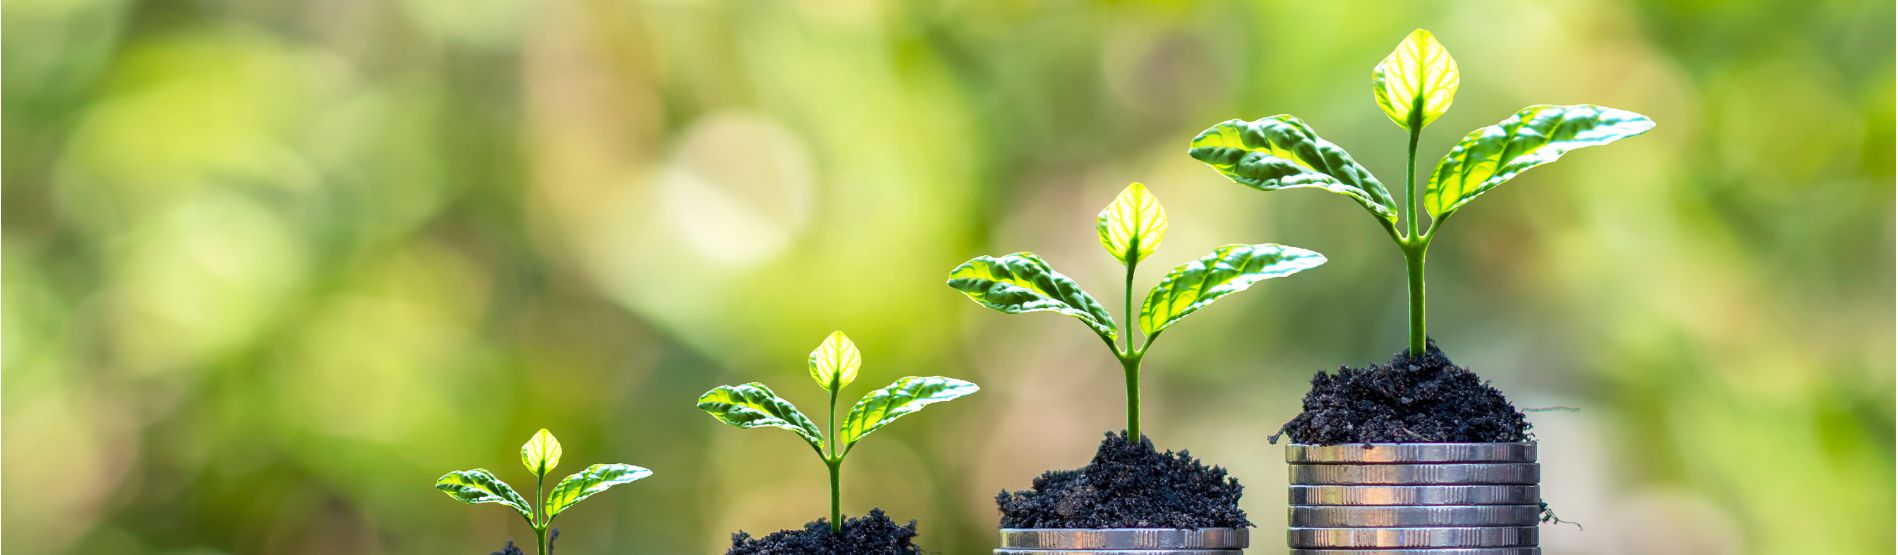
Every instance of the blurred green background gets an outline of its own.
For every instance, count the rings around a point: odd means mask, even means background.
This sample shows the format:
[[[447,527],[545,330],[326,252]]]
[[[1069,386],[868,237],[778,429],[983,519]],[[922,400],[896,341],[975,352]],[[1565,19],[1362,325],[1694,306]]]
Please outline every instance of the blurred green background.
[[[568,471],[599,461],[647,465],[656,476],[595,498],[561,519],[563,553],[718,553],[731,532],[790,528],[825,514],[825,470],[789,432],[733,430],[692,408],[695,396],[714,385],[762,379],[813,413],[824,400],[803,371],[805,353],[836,328],[862,345],[867,365],[848,399],[905,374],[944,374],[981,382],[984,392],[904,420],[858,450],[845,468],[845,510],[919,519],[926,548],[948,554],[986,553],[995,536],[994,494],[1048,469],[1079,467],[1122,416],[1118,365],[1079,324],[1053,315],[1006,317],[976,306],[942,284],[946,271],[971,256],[1033,249],[1103,298],[1118,295],[1118,265],[1095,244],[1093,215],[1131,180],[1150,184],[1172,215],[1172,232],[1138,283],[1226,242],[1280,242],[1325,252],[1331,264],[1230,299],[1168,334],[1147,359],[1147,429],[1160,443],[1229,467],[1246,485],[1260,553],[1278,553],[1285,485],[1281,450],[1264,439],[1293,414],[1312,372],[1385,359],[1404,342],[1402,257],[1356,205],[1316,191],[1263,194],[1234,185],[1184,154],[1190,137],[1220,119],[1296,113],[1392,183],[1402,183],[1404,135],[1371,104],[1369,70],[1414,26],[1432,29],[1459,60],[1464,80],[1454,108],[1425,133],[1420,156],[1426,168],[1460,135],[1533,103],[1598,103],[1652,115],[1657,131],[1532,172],[1466,209],[1432,250],[1432,333],[1453,357],[1490,378],[1524,407],[1580,407],[1532,414],[1546,464],[1545,493],[1562,517],[1587,525],[1544,527],[1546,553],[1891,553],[1894,544],[1893,5],[1884,1],[1225,2],[1196,6],[1144,2],[339,0],[301,3],[201,0],[8,0],[4,10],[4,549],[10,553],[483,553],[532,534],[503,508],[460,506],[430,487],[445,470],[483,466],[522,486],[517,447],[543,425],[563,438]]]

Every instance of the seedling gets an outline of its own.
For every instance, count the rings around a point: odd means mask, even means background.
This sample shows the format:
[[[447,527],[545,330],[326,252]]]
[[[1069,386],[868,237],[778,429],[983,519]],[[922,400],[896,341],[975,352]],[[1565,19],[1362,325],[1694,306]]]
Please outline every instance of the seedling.
[[[999,257],[981,256],[965,262],[951,271],[947,283],[978,303],[1007,314],[1050,311],[1078,318],[1103,340],[1122,365],[1126,389],[1128,442],[1137,444],[1141,439],[1139,380],[1142,360],[1155,339],[1174,324],[1225,296],[1243,290],[1260,281],[1290,275],[1325,263],[1325,258],[1316,252],[1277,244],[1225,245],[1200,258],[1174,268],[1147,294],[1139,312],[1139,330],[1145,339],[1136,346],[1133,318],[1133,279],[1136,266],[1154,253],[1164,237],[1168,224],[1164,209],[1143,183],[1131,183],[1097,216],[1097,231],[1101,245],[1126,267],[1123,310],[1125,334],[1104,307],[1074,281],[1053,269],[1033,252],[1020,252]]]
[[[862,361],[860,351],[842,331],[832,332],[809,356],[807,364],[810,377],[829,394],[826,434],[792,404],[761,383],[716,387],[699,397],[697,406],[721,421],[743,429],[774,427],[792,431],[809,444],[828,468],[831,498],[830,525],[833,532],[842,531],[840,469],[846,456],[864,437],[906,415],[916,412],[929,405],[969,395],[980,389],[976,384],[948,377],[904,377],[863,397],[853,406],[840,425],[835,417],[838,393],[856,379]]]
[[[1390,120],[1410,133],[1402,227],[1399,223],[1399,207],[1385,187],[1342,149],[1322,138],[1295,116],[1281,114],[1249,122],[1236,119],[1217,124],[1198,135],[1191,143],[1190,154],[1239,184],[1263,191],[1314,187],[1350,197],[1368,211],[1389,234],[1405,258],[1409,280],[1410,352],[1421,355],[1426,349],[1424,265],[1426,252],[1445,222],[1471,200],[1534,167],[1552,162],[1573,149],[1603,145],[1648,131],[1656,125],[1648,118],[1636,113],[1593,105],[1532,105],[1497,123],[1468,133],[1439,161],[1426,186],[1423,202],[1432,220],[1420,233],[1414,192],[1417,145],[1420,132],[1449,109],[1461,78],[1454,59],[1429,31],[1417,28],[1372,71],[1374,101]]]
[[[627,464],[596,464],[560,480],[554,488],[543,496],[544,478],[560,463],[562,448],[557,438],[546,429],[541,429],[521,447],[521,462],[536,479],[535,502],[530,502],[487,470],[482,468],[449,472],[438,479],[436,487],[458,501],[471,504],[484,503],[502,504],[516,510],[530,525],[535,533],[539,555],[548,554],[547,531],[554,518],[588,497],[619,485],[632,482],[651,475],[651,470]]]

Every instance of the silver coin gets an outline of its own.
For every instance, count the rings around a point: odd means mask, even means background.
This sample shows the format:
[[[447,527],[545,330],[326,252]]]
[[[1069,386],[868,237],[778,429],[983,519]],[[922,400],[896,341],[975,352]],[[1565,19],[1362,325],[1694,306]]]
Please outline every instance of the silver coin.
[[[1249,528],[1167,529],[1124,528],[1120,529],[1001,529],[1001,548],[1098,550],[1105,549],[1222,549],[1245,548],[1249,543]]]
[[[1291,485],[1288,490],[1288,502],[1292,505],[1333,506],[1404,506],[1427,505],[1517,505],[1536,504],[1540,502],[1539,485],[1446,485],[1424,486],[1370,485]]]
[[[1539,465],[1535,463],[1457,463],[1453,464],[1392,464],[1358,465],[1354,464],[1288,465],[1290,482],[1296,484],[1343,485],[1428,485],[1439,484],[1462,485],[1497,484],[1535,484],[1539,482]]]
[[[1288,445],[1285,451],[1287,463],[1432,463],[1455,462],[1537,462],[1537,444],[1533,442],[1516,443],[1442,443],[1404,444]]]
[[[1501,548],[1454,548],[1434,549],[1430,548],[1410,549],[1295,549],[1290,550],[1291,555],[1541,555],[1540,547],[1503,547]]]
[[[1034,549],[1000,548],[993,550],[993,555],[1240,555],[1245,550],[1239,549],[1170,549],[1148,550],[1135,549],[1129,550],[1110,549],[1100,550]]]
[[[1335,528],[1403,527],[1536,526],[1542,509],[1537,505],[1487,505],[1483,506],[1293,506],[1289,508],[1289,525],[1295,527]]]
[[[1461,527],[1453,528],[1288,528],[1288,546],[1294,548],[1415,548],[1438,547],[1525,547],[1536,546],[1538,542],[1538,529],[1534,527]]]

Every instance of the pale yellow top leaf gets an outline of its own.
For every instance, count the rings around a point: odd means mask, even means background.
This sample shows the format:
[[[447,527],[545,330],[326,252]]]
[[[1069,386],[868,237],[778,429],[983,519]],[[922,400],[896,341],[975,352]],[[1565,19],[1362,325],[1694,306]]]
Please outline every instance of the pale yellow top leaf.
[[[1434,121],[1448,110],[1460,81],[1460,75],[1455,62],[1445,47],[1427,30],[1417,29],[1407,36],[1373,71],[1373,89],[1376,103],[1393,122],[1406,129],[1412,129],[1413,115],[1418,130]]]
[[[834,331],[814,350],[809,354],[808,365],[811,378],[827,391],[836,391],[852,383],[857,376],[861,363],[860,351],[842,331]]]
[[[522,462],[527,469],[537,477],[544,476],[558,465],[562,454],[562,447],[556,437],[548,430],[543,428],[536,433],[522,446],[521,453]]]
[[[1163,240],[1168,224],[1164,209],[1156,198],[1142,183],[1134,182],[1127,187],[1098,215],[1097,230],[1101,244],[1110,254],[1127,265],[1133,265],[1151,255]]]

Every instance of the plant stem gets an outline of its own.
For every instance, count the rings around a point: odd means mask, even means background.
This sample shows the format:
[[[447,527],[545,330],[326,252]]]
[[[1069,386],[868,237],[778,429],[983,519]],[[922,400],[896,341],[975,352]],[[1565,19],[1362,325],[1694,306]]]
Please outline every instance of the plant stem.
[[[1128,442],[1138,445],[1140,437],[1139,367],[1141,354],[1135,351],[1133,347],[1135,329],[1132,305],[1132,288],[1137,260],[1131,256],[1138,247],[1130,247],[1124,286],[1123,325],[1124,347],[1116,356],[1122,361],[1124,377],[1126,384]]]
[[[833,533],[841,533],[840,476],[840,469],[842,458],[825,460],[829,471],[831,502],[831,518],[830,525]]]
[[[532,511],[535,515],[534,527],[537,540],[537,550],[540,555],[547,555],[547,550],[545,539],[545,533],[549,523],[542,520],[545,516],[543,512],[544,506],[544,473],[536,473],[536,493]]]
[[[824,458],[829,472],[831,500],[831,514],[830,525],[833,533],[841,533],[841,504],[839,471],[842,459],[837,450],[837,433],[835,421],[835,411],[838,392],[834,386],[829,393],[829,407],[827,413],[827,423],[830,454]]]
[[[1128,417],[1127,418],[1128,441],[1137,445],[1141,436],[1139,407],[1140,401],[1139,376],[1141,352],[1120,357],[1125,379]]]
[[[1399,243],[1405,256],[1408,279],[1410,330],[1410,350],[1413,356],[1422,356],[1426,346],[1425,317],[1424,262],[1429,242],[1427,238],[1419,235],[1418,225],[1415,170],[1417,146],[1422,125],[1420,104],[1412,112],[1407,155],[1405,210],[1408,233]]]
[[[1414,246],[1404,248],[1408,278],[1410,329],[1410,350],[1413,356],[1420,356],[1424,354],[1426,346],[1425,323],[1425,285],[1424,280],[1425,258],[1428,242],[1423,240]]]

